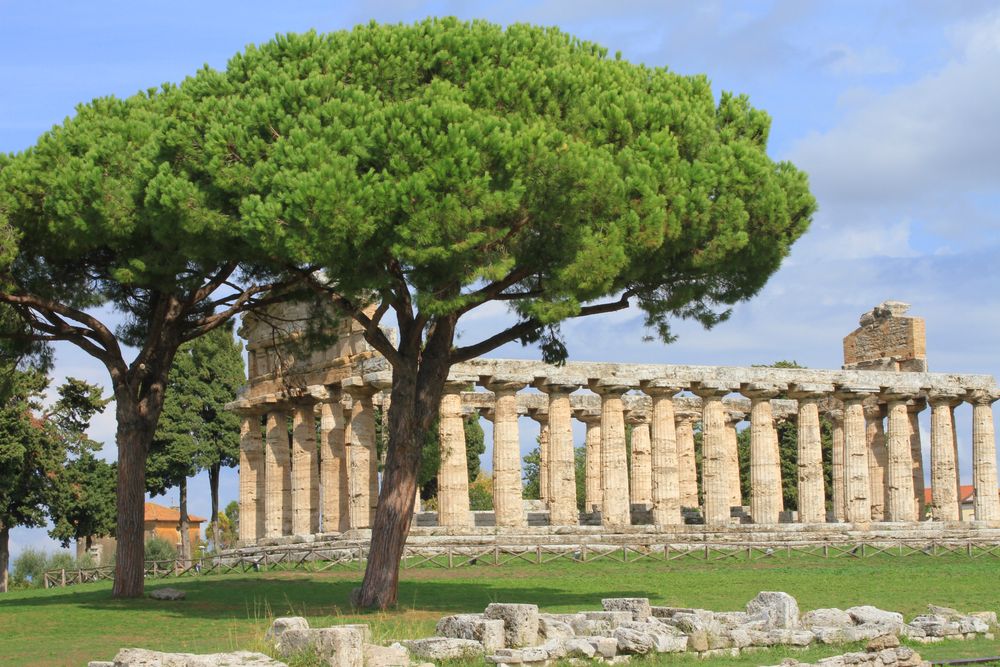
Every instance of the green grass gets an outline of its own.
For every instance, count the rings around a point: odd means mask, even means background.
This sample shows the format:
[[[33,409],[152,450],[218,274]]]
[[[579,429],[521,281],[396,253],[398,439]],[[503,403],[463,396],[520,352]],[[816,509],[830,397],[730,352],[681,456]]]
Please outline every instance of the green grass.
[[[599,608],[601,597],[644,596],[659,604],[726,610],[740,609],[760,590],[783,590],[795,596],[803,609],[871,604],[912,617],[933,603],[969,611],[1000,610],[1000,565],[994,559],[952,556],[821,560],[805,558],[751,562],[641,561],[626,564],[603,560],[587,563],[553,562],[542,565],[481,566],[451,570],[418,568],[402,571],[398,610],[382,614],[353,614],[346,605],[351,589],[358,585],[360,571],[253,573],[150,582],[146,590],[169,585],[188,591],[183,602],[113,601],[108,582],[44,591],[18,591],[0,596],[0,665],[81,665],[92,659],[109,659],[124,645],[162,650],[198,652],[259,648],[270,619],[280,615],[303,615],[316,627],[348,622],[368,622],[379,640],[430,635],[438,618],[448,613],[481,611],[489,602],[533,602],[546,611],[565,612]],[[658,657],[649,664],[743,665],[776,664],[786,655],[809,660],[846,651],[841,647],[825,647],[804,652],[782,649],[740,657],[692,662],[690,657]],[[1000,642],[982,641],[917,646],[924,658],[952,658],[1000,655]]]

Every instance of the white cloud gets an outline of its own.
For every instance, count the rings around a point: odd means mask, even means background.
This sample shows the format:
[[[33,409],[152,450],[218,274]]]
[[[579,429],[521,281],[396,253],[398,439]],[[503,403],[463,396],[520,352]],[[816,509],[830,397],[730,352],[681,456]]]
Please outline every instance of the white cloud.
[[[858,76],[888,74],[898,71],[900,64],[900,59],[883,46],[864,47],[859,49],[853,48],[845,44],[833,46],[823,59],[826,69],[836,75]]]

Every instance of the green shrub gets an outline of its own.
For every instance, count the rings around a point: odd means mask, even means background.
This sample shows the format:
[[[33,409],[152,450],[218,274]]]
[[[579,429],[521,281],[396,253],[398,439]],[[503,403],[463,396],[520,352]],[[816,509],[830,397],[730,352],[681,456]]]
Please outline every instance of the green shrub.
[[[176,559],[177,555],[177,551],[174,545],[165,539],[155,536],[146,540],[144,550],[146,561],[172,561]]]
[[[48,561],[46,553],[39,549],[27,548],[14,561],[11,581],[13,585],[19,587],[36,586],[41,584]]]

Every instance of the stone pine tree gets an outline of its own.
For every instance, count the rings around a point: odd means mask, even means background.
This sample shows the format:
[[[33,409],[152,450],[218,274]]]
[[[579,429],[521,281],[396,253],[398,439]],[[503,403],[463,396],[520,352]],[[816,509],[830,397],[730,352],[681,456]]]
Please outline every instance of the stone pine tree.
[[[219,111],[211,102],[196,102],[183,86],[163,86],[126,99],[102,98],[78,107],[73,117],[44,134],[33,147],[16,155],[0,154],[0,302],[18,316],[0,329],[0,335],[15,341],[70,342],[97,359],[107,370],[115,403],[118,459],[116,522],[117,554],[112,594],[116,597],[139,597],[143,590],[143,510],[146,456],[161,412],[167,378],[179,346],[227,322],[233,316],[268,300],[271,289],[283,285],[259,270],[268,257],[255,257],[242,222],[241,201],[227,195],[228,165],[239,161],[226,136],[242,134],[242,122],[212,137],[203,120]]]
[[[223,326],[183,346],[178,353],[168,379],[166,398],[147,464],[147,489],[154,494],[164,493],[170,487],[178,486],[181,542],[181,558],[186,561],[192,558],[187,508],[188,479],[200,470],[208,470],[211,489],[213,534],[218,534],[218,483],[221,466],[234,466],[238,460],[240,423],[236,415],[224,409],[225,403],[230,402],[246,380],[240,346],[233,338],[231,327]]]
[[[366,608],[395,604],[400,559],[410,524],[423,444],[433,425],[450,367],[515,341],[539,345],[544,360],[561,361],[568,352],[559,327],[561,321],[636,307],[645,313],[646,325],[668,341],[672,318],[692,318],[709,327],[726,318],[728,306],[756,295],[808,225],[815,205],[804,174],[788,163],[771,161],[766,151],[770,120],[744,97],[725,93],[716,99],[705,76],[679,76],[664,68],[635,65],[555,29],[433,18],[414,25],[365,25],[346,32],[284,36],[232,58],[225,73],[202,72],[186,85],[192,94],[221,100],[205,134],[230,147],[224,184],[242,197],[240,212],[265,254],[287,260],[312,290],[362,326],[366,340],[392,364],[388,451],[364,579],[354,601]],[[508,311],[481,340],[458,335],[468,314],[494,304]],[[399,334],[396,342],[381,329],[389,312]]]

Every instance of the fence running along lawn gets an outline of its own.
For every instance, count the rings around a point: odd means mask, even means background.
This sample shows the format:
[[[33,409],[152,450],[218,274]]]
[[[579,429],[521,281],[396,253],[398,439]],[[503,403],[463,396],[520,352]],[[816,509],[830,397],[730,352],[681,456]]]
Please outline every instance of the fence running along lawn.
[[[857,542],[846,544],[805,544],[772,546],[731,544],[716,546],[656,544],[611,545],[503,546],[496,545],[482,550],[463,546],[406,547],[400,564],[403,569],[422,567],[450,569],[477,566],[501,566],[511,563],[528,563],[539,565],[557,560],[591,562],[602,559],[626,563],[644,559],[667,562],[680,560],[752,562],[767,559],[816,558],[822,559],[851,558],[859,559],[880,556],[907,558],[958,556],[970,558],[1000,558],[1000,543],[961,543],[933,542],[923,545]],[[298,569],[320,572],[336,568],[363,569],[369,551],[365,545],[350,549],[326,546],[304,547],[298,546],[283,550],[273,549],[253,555],[229,557],[225,561],[210,559],[188,561],[172,560],[146,561],[145,578],[159,579],[257,571]],[[58,587],[114,579],[114,565],[94,568],[50,570],[44,573],[44,588]]]

